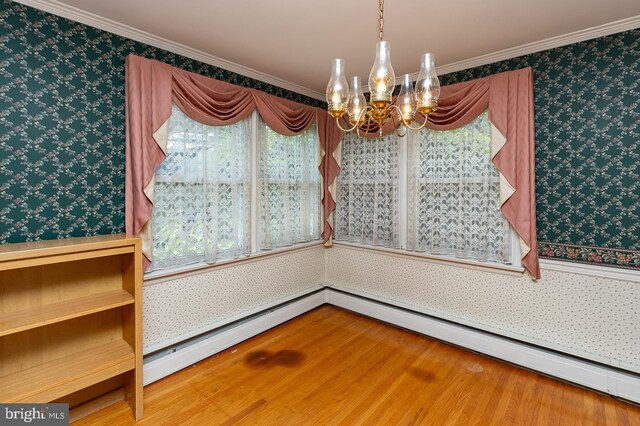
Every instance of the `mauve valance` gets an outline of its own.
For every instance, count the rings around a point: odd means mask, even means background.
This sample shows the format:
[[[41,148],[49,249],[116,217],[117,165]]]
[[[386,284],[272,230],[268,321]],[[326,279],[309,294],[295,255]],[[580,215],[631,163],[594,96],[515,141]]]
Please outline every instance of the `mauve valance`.
[[[341,139],[341,133],[333,121],[328,118],[325,110],[293,102],[252,89],[242,87],[189,72],[155,60],[129,55],[126,59],[126,143],[125,220],[127,234],[142,235],[146,269],[151,259],[151,245],[149,223],[153,205],[153,188],[155,171],[166,156],[167,127],[173,102],[190,118],[207,125],[229,125],[245,119],[256,109],[269,127],[280,134],[291,136],[301,133],[317,121],[320,146],[324,152],[320,172],[323,177],[324,236],[327,240],[331,233],[329,218],[336,205],[328,189],[337,174],[338,167],[333,154]]]
[[[331,236],[331,215],[335,208],[335,201],[329,188],[340,170],[334,154],[341,141],[341,132],[325,110],[296,103],[252,89],[242,87],[185,71],[157,61],[129,55],[126,62],[126,232],[142,236],[147,266],[150,259],[150,232],[148,226],[153,204],[153,187],[155,171],[165,157],[167,127],[172,101],[190,118],[208,125],[229,125],[244,119],[257,109],[268,126],[278,133],[289,136],[301,133],[316,121],[323,155],[320,170],[323,180],[323,238],[328,241]],[[523,266],[537,279],[540,275],[536,240],[533,107],[533,80],[531,68],[528,68],[443,87],[438,110],[429,117],[428,127],[435,130],[450,130],[466,125],[488,108],[492,128],[492,159],[501,176],[501,210],[521,239]],[[385,126],[383,132],[388,133],[394,129]]]
[[[536,229],[535,200],[534,127],[533,94],[533,76],[531,67],[518,70],[505,72],[474,80],[442,87],[438,109],[429,116],[427,128],[434,130],[452,130],[463,126],[471,122],[487,109],[492,127],[492,161],[501,175],[501,211],[520,238],[523,265],[535,279],[540,277]],[[393,124],[390,120],[383,128],[383,135],[393,131]],[[366,137],[377,137],[379,128],[369,128]]]

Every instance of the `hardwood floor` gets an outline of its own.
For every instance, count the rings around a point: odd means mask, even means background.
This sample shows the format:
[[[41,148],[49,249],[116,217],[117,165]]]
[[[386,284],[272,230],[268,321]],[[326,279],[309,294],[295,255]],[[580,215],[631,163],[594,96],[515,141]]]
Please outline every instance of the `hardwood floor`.
[[[139,424],[160,425],[211,425],[374,424],[387,425],[410,424],[466,425],[477,424],[513,425],[640,425],[640,408],[604,395],[571,385],[398,328],[330,306],[323,306],[145,388],[145,417]],[[130,409],[123,401],[81,420],[74,424],[107,425],[135,424]]]

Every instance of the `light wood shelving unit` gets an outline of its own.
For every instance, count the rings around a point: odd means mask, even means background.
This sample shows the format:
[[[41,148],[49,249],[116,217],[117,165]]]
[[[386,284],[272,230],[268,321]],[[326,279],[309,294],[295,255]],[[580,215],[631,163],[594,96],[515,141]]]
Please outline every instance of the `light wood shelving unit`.
[[[139,238],[122,235],[108,235],[29,243],[0,245],[0,384],[0,402],[7,403],[29,402],[69,402],[73,409],[91,400],[89,405],[100,407],[101,394],[113,401],[114,392],[121,388],[121,394],[131,407],[136,420],[143,416],[142,363],[142,265],[141,242]],[[91,411],[85,407],[81,411],[86,414]]]

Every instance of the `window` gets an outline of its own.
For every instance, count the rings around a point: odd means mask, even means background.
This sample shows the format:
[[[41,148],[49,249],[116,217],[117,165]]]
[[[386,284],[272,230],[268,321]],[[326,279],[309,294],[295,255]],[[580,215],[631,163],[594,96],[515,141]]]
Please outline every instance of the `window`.
[[[334,214],[334,239],[395,248],[400,244],[398,232],[398,179],[399,175],[398,140],[394,135],[388,135],[379,139],[371,139],[361,138],[354,133],[343,135],[340,173],[337,178],[336,195],[336,210]]]
[[[350,135],[343,140],[341,172],[338,177],[335,239],[340,240],[393,247],[429,254],[503,263],[519,265],[519,256],[513,254],[515,236],[499,208],[500,179],[498,172],[491,162],[491,125],[486,111],[468,125],[451,131],[434,131],[426,129],[418,132],[409,131],[405,137],[399,138],[394,133],[378,140],[364,140]],[[397,235],[397,242],[393,238],[383,239],[360,238],[355,234],[365,235],[370,232],[367,227],[377,228],[384,224],[386,236]],[[375,166],[376,171],[373,175],[365,170]],[[367,189],[359,189],[358,185],[368,185]]]
[[[218,259],[231,259],[250,252],[249,234],[250,162],[250,118],[229,126],[206,126],[187,117],[174,105],[169,123],[166,161],[161,164],[156,173],[152,220],[153,248],[153,269],[159,269],[203,261],[214,262]]]
[[[315,125],[300,135],[289,137],[280,135],[269,128],[260,118],[258,124],[258,138],[260,149],[260,166],[259,175],[260,189],[259,218],[261,227],[260,242],[261,249],[290,245],[299,242],[305,242],[320,238],[321,212],[320,206],[321,192],[321,177],[319,173],[319,146],[317,140],[317,133]]]
[[[156,172],[153,211],[151,221],[153,241],[153,262],[148,271],[177,267],[200,262],[214,263],[220,260],[236,258],[249,255],[259,249],[267,249],[320,238],[320,197],[321,179],[318,169],[318,140],[315,126],[298,136],[288,137],[277,134],[267,127],[256,112],[250,117],[230,126],[207,126],[189,118],[174,104],[169,122],[167,156]]]
[[[407,249],[432,254],[506,263],[511,262],[511,232],[507,221],[501,213],[499,204],[500,182],[499,174],[491,161],[491,125],[486,111],[468,125],[451,131],[436,131],[426,130],[408,135],[408,192]]]

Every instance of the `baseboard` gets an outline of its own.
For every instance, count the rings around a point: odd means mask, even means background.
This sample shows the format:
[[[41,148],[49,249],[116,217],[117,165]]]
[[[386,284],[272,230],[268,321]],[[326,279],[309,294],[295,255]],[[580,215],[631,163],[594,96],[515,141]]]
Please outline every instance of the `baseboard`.
[[[326,303],[339,307],[382,321],[389,323],[475,351],[525,367],[545,374],[637,403],[640,403],[640,375],[625,372],[577,358],[546,350],[542,348],[472,329],[468,327],[452,323],[350,294],[325,288]]]
[[[170,354],[144,364],[144,385],[147,385],[189,366],[287,321],[315,308],[325,304],[325,291],[324,290],[309,295],[296,301],[273,310],[221,333]]]

